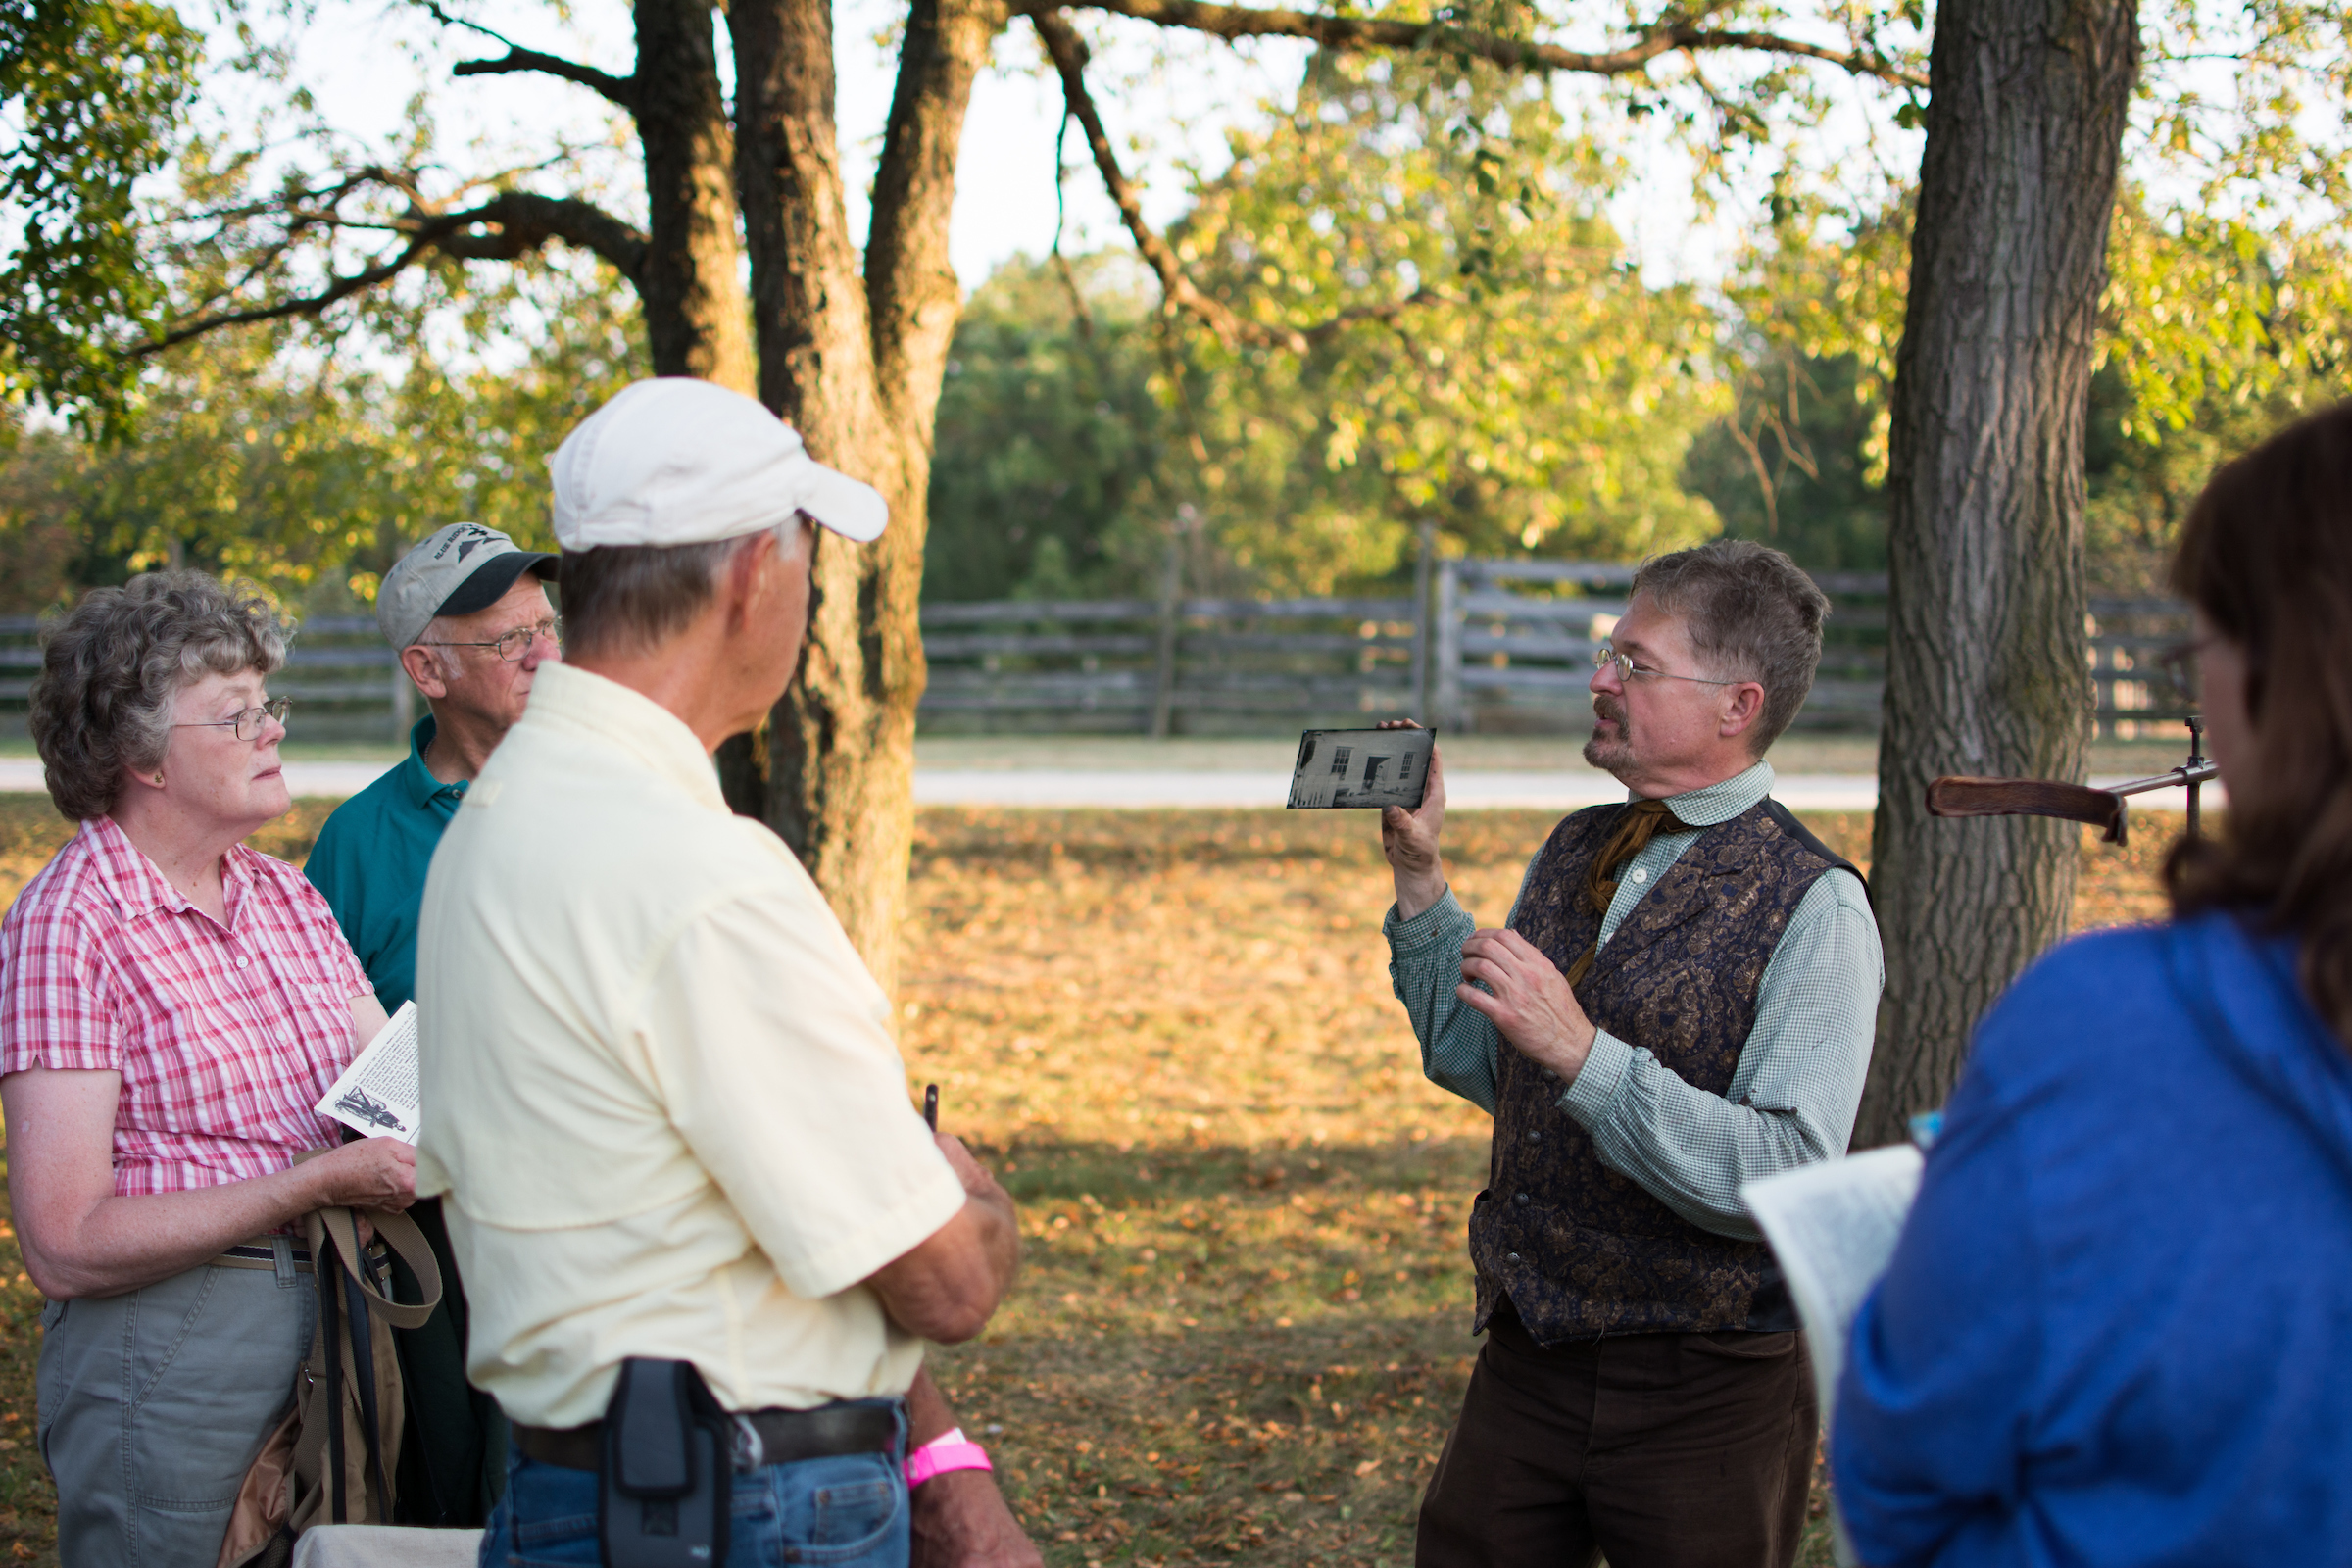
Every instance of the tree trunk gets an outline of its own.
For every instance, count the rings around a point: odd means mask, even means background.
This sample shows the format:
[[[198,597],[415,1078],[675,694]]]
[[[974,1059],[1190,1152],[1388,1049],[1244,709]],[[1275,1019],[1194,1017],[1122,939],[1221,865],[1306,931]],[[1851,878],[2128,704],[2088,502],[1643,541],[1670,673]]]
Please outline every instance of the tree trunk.
[[[2135,0],[1942,0],[1931,56],[1932,84],[1906,318],[1891,407],[1889,660],[1872,869],[1888,980],[1855,1148],[1900,1140],[1907,1115],[1941,1104],[1957,1077],[1977,1018],[2024,965],[2064,933],[2074,892],[2080,828],[2039,818],[1934,819],[1923,807],[1927,782],[1945,773],[2080,778],[2085,759],[2090,696],[2085,641],[2083,424],[2122,136],[2138,60]]]
[[[831,12],[827,0],[736,0],[729,13],[738,70],[738,175],[751,259],[760,398],[803,433],[813,456],[874,484],[889,502],[893,520],[881,541],[863,548],[820,535],[808,643],[796,683],[771,715],[764,741],[722,755],[722,777],[735,808],[763,816],[798,853],[885,990],[895,990],[897,934],[911,845],[914,712],[926,676],[917,621],[934,408],[960,298],[946,256],[956,148],[973,79],[1004,18],[1001,8],[955,0],[918,0],[908,19],[898,88],[877,183],[864,277],[849,235],[835,123]]]
[[[732,139],[716,70],[711,0],[638,0],[635,11],[639,66],[631,83],[649,194],[649,246],[638,287],[645,311],[655,374],[700,377],[750,395],[755,389],[747,305],[741,282]]]

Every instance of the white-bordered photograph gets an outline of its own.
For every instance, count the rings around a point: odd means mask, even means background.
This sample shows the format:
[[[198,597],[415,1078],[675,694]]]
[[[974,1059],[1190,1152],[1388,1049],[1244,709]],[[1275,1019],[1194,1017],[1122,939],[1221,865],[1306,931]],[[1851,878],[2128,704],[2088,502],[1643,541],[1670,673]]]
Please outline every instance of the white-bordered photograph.
[[[1392,806],[1418,808],[1424,794],[1437,732],[1427,729],[1359,729],[1355,730],[1308,730],[1302,734],[1287,806],[1293,808],[1374,808]]]

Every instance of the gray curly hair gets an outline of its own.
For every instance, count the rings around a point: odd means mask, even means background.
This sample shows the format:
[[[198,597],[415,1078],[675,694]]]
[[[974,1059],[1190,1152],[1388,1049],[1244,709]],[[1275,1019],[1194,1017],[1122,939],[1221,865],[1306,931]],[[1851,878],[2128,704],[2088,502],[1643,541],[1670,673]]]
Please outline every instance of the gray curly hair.
[[[29,721],[53,803],[64,816],[76,821],[105,815],[116,802],[125,769],[144,771],[161,766],[172,737],[172,706],[178,691],[209,674],[272,673],[284,664],[289,630],[260,594],[193,570],[141,574],[121,587],[91,590],[72,611],[43,629],[43,667],[31,690]]]

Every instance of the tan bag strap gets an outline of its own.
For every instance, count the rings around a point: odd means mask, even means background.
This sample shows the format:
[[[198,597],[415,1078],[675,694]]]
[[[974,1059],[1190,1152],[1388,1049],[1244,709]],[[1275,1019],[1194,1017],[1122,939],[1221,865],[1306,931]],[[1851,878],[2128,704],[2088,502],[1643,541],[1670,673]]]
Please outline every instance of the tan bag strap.
[[[442,1301],[443,1286],[438,1264],[420,1230],[408,1215],[392,1211],[367,1211],[377,1236],[399,1256],[416,1277],[425,1299],[416,1304],[398,1303],[382,1294],[368,1275],[357,1266],[362,1253],[352,1208],[337,1206],[315,1210],[305,1220],[315,1264],[324,1254],[326,1238],[331,1234],[345,1273],[360,1287],[370,1314],[399,1329],[420,1328]]]

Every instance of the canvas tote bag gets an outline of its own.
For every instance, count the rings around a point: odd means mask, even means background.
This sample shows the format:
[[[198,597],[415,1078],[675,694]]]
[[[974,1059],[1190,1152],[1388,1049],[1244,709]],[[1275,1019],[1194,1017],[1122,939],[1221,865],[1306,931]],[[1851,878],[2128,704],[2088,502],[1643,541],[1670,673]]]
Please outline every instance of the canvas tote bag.
[[[390,1523],[395,1498],[392,1479],[404,1427],[405,1392],[391,1330],[421,1327],[441,1300],[442,1283],[436,1259],[414,1220],[399,1212],[368,1211],[376,1235],[416,1275],[426,1298],[415,1304],[397,1303],[362,1250],[352,1209],[332,1206],[306,1215],[305,1226],[318,1287],[318,1316],[309,1353],[297,1376],[291,1408],[267,1441],[241,1486],[218,1560],[218,1568],[282,1568],[291,1561],[296,1537],[314,1524]]]

